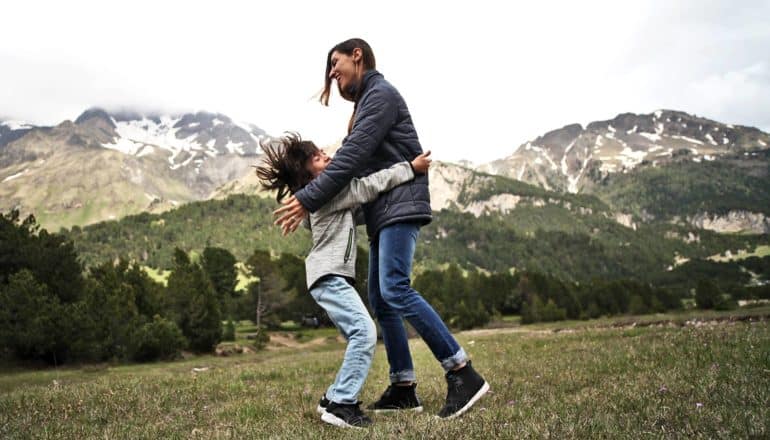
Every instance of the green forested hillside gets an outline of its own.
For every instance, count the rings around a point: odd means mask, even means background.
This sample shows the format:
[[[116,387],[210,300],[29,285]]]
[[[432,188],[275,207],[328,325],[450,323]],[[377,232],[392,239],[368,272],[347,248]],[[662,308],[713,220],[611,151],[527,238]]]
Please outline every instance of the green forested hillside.
[[[646,166],[625,174],[620,173],[612,175],[592,188],[592,192],[615,208],[635,214],[637,218],[644,218],[649,214],[660,220],[666,220],[676,217],[683,218],[706,212],[721,215],[734,210],[740,210],[770,215],[770,149],[756,152],[744,153],[711,161],[695,162],[686,158],[664,166]]]
[[[727,235],[681,226],[661,224],[642,225],[636,230],[621,225],[604,213],[578,212],[558,204],[551,203],[540,206],[521,204],[508,213],[476,216],[451,210],[435,212],[433,222],[423,229],[416,256],[418,268],[429,268],[455,262],[466,268],[476,267],[492,271],[503,271],[514,268],[550,273],[569,280],[586,280],[594,277],[650,279],[674,264],[675,254],[687,258],[703,258],[729,250],[750,249],[770,241],[767,236]],[[302,230],[288,237],[282,237],[278,228],[272,225],[272,212],[276,207],[274,200],[237,194],[226,199],[192,203],[162,214],[143,214],[63,232],[74,242],[84,263],[90,265],[124,256],[152,267],[167,269],[171,267],[174,247],[200,252],[208,245],[229,249],[242,262],[256,249],[271,250],[274,254],[287,253],[304,256],[310,245],[309,233]],[[359,244],[366,246],[365,231],[359,229]],[[691,233],[698,239],[689,243],[685,240]]]

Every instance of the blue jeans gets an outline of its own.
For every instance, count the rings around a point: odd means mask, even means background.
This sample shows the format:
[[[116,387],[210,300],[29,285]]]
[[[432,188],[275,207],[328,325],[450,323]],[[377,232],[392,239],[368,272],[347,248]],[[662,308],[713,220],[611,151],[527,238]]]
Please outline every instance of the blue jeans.
[[[381,329],[390,367],[390,379],[392,383],[416,380],[403,319],[407,320],[419,334],[446,371],[453,369],[467,360],[467,355],[451,334],[445,324],[436,312],[410,284],[410,276],[416,243],[419,233],[419,223],[397,223],[382,228],[370,245],[368,288],[369,301]]]
[[[337,276],[328,276],[317,282],[313,287],[310,292],[315,301],[323,308],[348,342],[342,364],[333,383],[326,391],[326,396],[329,400],[339,404],[355,404],[369,372],[375,348],[377,338],[375,325],[357,292],[344,278]]]

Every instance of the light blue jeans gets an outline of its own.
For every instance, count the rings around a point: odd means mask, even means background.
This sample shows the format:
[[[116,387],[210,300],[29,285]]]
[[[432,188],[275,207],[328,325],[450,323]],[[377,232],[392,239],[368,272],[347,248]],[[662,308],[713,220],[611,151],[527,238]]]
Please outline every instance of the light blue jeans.
[[[446,372],[463,364],[467,359],[467,354],[454,338],[443,321],[428,302],[416,291],[412,288],[410,278],[416,243],[419,233],[419,223],[397,223],[382,228],[375,239],[370,242],[368,289],[369,302],[379,323],[390,367],[390,379],[392,383],[416,380],[403,319],[411,324],[428,346]]]
[[[310,292],[315,301],[325,310],[330,318],[348,342],[342,364],[333,383],[326,392],[327,399],[339,404],[355,404],[366,380],[371,365],[377,338],[375,325],[357,292],[343,277],[335,276],[327,276],[315,284]]]

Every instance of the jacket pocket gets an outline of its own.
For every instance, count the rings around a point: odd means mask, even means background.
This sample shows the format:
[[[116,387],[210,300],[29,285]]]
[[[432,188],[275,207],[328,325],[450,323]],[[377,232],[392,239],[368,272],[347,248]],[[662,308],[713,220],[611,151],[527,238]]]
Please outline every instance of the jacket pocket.
[[[344,257],[344,263],[346,263],[349,261],[352,250],[354,233],[354,228],[350,227],[347,245]]]

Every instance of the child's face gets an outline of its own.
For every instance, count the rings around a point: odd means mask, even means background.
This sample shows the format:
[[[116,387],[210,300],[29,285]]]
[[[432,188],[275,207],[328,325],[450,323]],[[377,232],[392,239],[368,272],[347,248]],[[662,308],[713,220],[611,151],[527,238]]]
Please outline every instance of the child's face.
[[[331,159],[324,151],[320,150],[308,161],[306,165],[306,169],[312,174],[314,178],[321,174],[325,169],[331,161]]]

